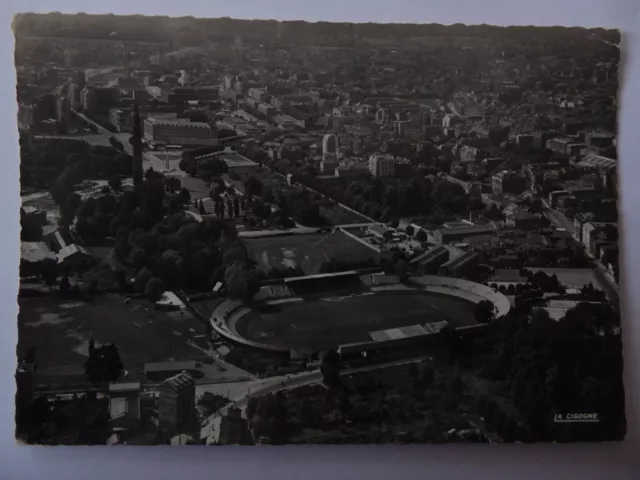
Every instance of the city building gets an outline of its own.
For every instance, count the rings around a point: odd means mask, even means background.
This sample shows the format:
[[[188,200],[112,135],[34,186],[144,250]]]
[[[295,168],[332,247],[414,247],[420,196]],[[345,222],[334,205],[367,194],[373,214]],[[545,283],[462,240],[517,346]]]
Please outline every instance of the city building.
[[[67,85],[67,95],[69,99],[70,105],[71,110],[77,110],[79,103],[80,97],[78,87],[75,83],[69,82]]]
[[[58,96],[56,102],[56,120],[65,133],[69,129],[71,120],[71,107],[69,99],[65,96]]]
[[[191,80],[190,74],[186,71],[185,70],[181,70],[180,72],[180,76],[178,80],[179,84],[183,86],[188,86]]]
[[[460,158],[460,163],[470,163],[475,162],[480,159],[480,149],[466,145],[462,145],[459,152]]]
[[[244,180],[255,174],[260,168],[259,164],[250,160],[239,153],[228,147],[220,152],[209,153],[194,157],[195,162],[199,162],[214,158],[220,159],[226,163],[229,173],[233,173]]]
[[[518,147],[523,148],[534,148],[534,136],[531,134],[516,134],[515,137],[515,142]]]
[[[468,251],[448,261],[440,266],[438,271],[439,275],[455,277],[466,277],[472,275],[478,266],[480,257],[475,251]]]
[[[168,435],[172,436],[184,433],[189,434],[197,425],[195,389],[195,382],[192,376],[188,373],[182,372],[163,381],[158,388],[159,397],[158,404],[158,414],[159,424],[161,431]]]
[[[93,258],[85,248],[76,244],[71,244],[62,248],[57,254],[57,260],[59,265],[63,268],[67,268],[75,272],[83,270],[92,267],[95,263]]]
[[[80,106],[83,110],[88,111],[93,111],[96,107],[96,100],[95,89],[86,87],[81,90],[80,95]]]
[[[392,155],[386,154],[377,153],[372,155],[369,159],[369,171],[372,176],[377,177],[390,177],[395,176],[395,170],[396,160]]]
[[[335,171],[339,164],[337,158],[330,156],[326,158],[323,158],[320,163],[320,172],[324,174],[331,175],[335,175]]]
[[[591,153],[583,157],[576,165],[576,166],[587,169],[591,169],[591,168],[606,172],[615,170],[617,166],[617,160],[607,157]]]
[[[148,142],[155,143],[161,143],[169,145],[214,145],[218,144],[217,131],[211,124],[202,122],[191,122],[187,119],[168,119],[150,116],[144,120],[144,137]]]
[[[492,176],[492,192],[497,195],[506,194],[521,194],[527,187],[527,177],[520,173],[516,172],[510,172],[505,170]]]
[[[333,134],[327,134],[323,137],[322,144],[322,153],[323,159],[330,157],[336,157],[339,146],[338,137]]]
[[[523,231],[536,229],[540,224],[542,215],[529,213],[521,209],[517,209],[512,210],[505,214],[505,222],[506,226],[523,230]]]
[[[596,256],[595,243],[599,233],[607,233],[607,231],[612,229],[617,232],[618,228],[617,223],[613,222],[588,222],[583,225],[582,239],[582,243],[589,254]]]
[[[73,81],[77,86],[78,90],[81,90],[85,88],[86,84],[86,74],[84,70],[79,70],[75,72],[74,76]]]
[[[595,221],[595,215],[590,212],[578,212],[574,217],[574,238],[578,241],[582,243],[583,238],[583,228],[585,224]]]
[[[395,160],[394,171],[395,169],[395,177],[405,179],[413,177],[415,174],[415,170],[413,164],[409,159],[405,158],[396,157]]]
[[[139,79],[132,77],[126,77],[122,76],[108,83],[107,87],[117,89],[121,91],[128,92],[132,92],[136,90],[145,89],[146,87],[139,82]]]
[[[433,234],[434,241],[440,244],[448,244],[452,242],[462,241],[466,238],[476,236],[481,236],[495,234],[496,228],[492,223],[487,225],[457,225],[448,227],[444,227],[434,231]]]
[[[35,109],[33,105],[18,104],[18,120],[19,128],[24,129],[29,129],[34,125],[35,121],[35,117],[34,113]]]
[[[112,125],[116,128],[118,132],[132,132],[133,126],[133,117],[130,110],[124,109],[115,108],[109,110],[109,120]]]
[[[172,104],[178,105],[184,102],[194,101],[203,102],[210,102],[217,101],[220,97],[220,92],[218,86],[184,86],[180,87],[175,87],[162,93],[166,96],[166,102]]]
[[[480,196],[482,192],[482,184],[479,182],[474,182],[464,181],[454,177],[450,175],[444,175],[443,177],[446,181],[460,186],[464,189],[465,193],[475,196]]]
[[[141,387],[139,382],[132,382],[130,383],[113,383],[109,385],[109,408],[111,421],[119,428],[123,428],[134,429],[138,427],[140,422],[140,397]]]
[[[370,174],[369,165],[366,163],[353,162],[351,163],[347,163],[336,168],[335,173],[336,177],[344,179],[348,181],[359,178],[364,177],[368,177]]]
[[[425,274],[437,274],[442,265],[449,261],[450,253],[446,246],[440,245],[412,259],[410,263],[417,265],[421,272]]]

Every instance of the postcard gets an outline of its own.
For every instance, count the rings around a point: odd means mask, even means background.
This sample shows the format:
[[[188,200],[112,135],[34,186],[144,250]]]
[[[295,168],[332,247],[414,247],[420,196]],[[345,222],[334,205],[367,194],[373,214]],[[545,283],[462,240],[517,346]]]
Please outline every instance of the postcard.
[[[16,438],[24,445],[228,445],[573,442],[623,440],[626,432],[619,290],[617,114],[621,35],[616,30],[527,26],[316,23],[50,13],[17,15],[14,20],[21,183],[21,246],[16,387]]]

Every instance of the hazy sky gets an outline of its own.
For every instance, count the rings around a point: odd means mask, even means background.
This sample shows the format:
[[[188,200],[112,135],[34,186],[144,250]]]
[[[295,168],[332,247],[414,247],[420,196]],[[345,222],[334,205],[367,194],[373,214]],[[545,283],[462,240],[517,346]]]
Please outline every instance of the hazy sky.
[[[163,15],[212,17],[229,16],[233,18],[324,21],[436,23],[484,23],[493,24],[599,26],[615,27],[620,25],[620,21],[634,19],[637,1],[633,0],[588,1],[580,0],[352,0],[239,0],[235,1],[199,0],[182,0],[175,2],[116,0],[94,2],[65,0],[20,0],[18,10],[44,12],[55,10],[63,12],[112,13],[137,13]]]

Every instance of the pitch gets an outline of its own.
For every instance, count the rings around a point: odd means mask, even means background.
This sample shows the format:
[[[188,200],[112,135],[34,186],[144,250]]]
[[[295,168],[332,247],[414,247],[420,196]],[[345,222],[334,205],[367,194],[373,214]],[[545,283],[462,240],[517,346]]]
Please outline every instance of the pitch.
[[[475,324],[474,313],[475,303],[460,298],[432,293],[385,293],[325,298],[278,305],[270,308],[268,312],[254,312],[241,318],[236,325],[237,332],[244,337],[261,342],[282,345],[292,348],[303,348],[320,349],[372,340],[368,332],[412,325],[446,321],[455,327]]]

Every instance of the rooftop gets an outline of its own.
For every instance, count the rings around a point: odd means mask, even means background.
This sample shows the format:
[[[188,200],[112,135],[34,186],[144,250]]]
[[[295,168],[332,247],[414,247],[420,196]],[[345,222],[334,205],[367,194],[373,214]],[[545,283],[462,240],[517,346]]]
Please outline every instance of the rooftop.
[[[140,391],[140,382],[129,382],[127,383],[115,383],[109,385],[109,393],[117,392]]]
[[[55,255],[44,242],[27,242],[23,241],[21,244],[21,259],[27,262],[38,262],[43,260],[47,258],[55,259]]]
[[[176,391],[180,391],[195,385],[195,381],[191,375],[185,372],[183,372],[176,375],[165,380],[161,385],[167,385]]]
[[[75,254],[80,254],[90,256],[87,250],[83,247],[76,244],[70,244],[64,246],[57,254],[58,258],[58,262],[61,262]]]
[[[224,151],[218,154],[218,156],[221,159],[226,162],[229,167],[246,166],[256,165],[256,163],[252,161],[240,154],[234,151]]]
[[[195,360],[189,360],[185,361],[176,361],[160,362],[146,363],[144,369],[145,367],[145,373],[152,372],[184,371],[193,370],[197,369]]]
[[[414,325],[370,332],[369,335],[373,341],[377,342],[407,338],[436,333],[446,326],[449,322],[444,321],[440,322],[432,323],[421,325]]]
[[[466,226],[454,226],[442,228],[438,230],[443,235],[462,234],[477,233],[481,233],[494,232],[496,228],[492,225],[487,225],[483,226],[477,225],[470,225]]]
[[[614,169],[617,165],[617,160],[607,157],[599,155],[593,154],[589,154],[584,157],[577,164],[578,166],[587,167],[592,167],[601,168],[609,170]]]
[[[148,117],[144,121],[155,125],[174,125],[187,126],[191,128],[205,128],[210,129],[211,127],[210,123],[200,122],[192,122],[187,118],[181,118],[166,116],[168,117]]]

